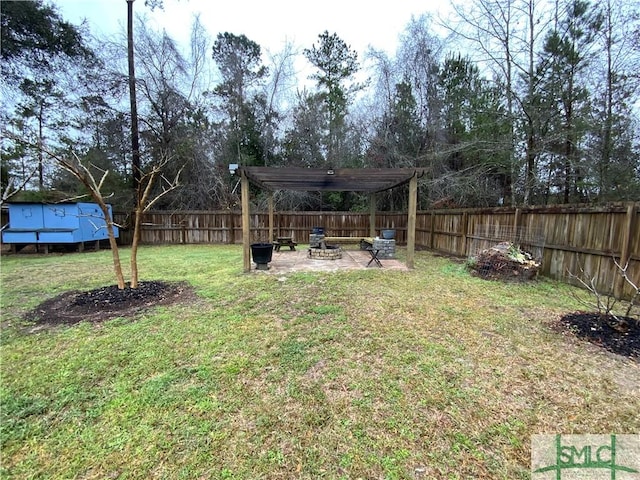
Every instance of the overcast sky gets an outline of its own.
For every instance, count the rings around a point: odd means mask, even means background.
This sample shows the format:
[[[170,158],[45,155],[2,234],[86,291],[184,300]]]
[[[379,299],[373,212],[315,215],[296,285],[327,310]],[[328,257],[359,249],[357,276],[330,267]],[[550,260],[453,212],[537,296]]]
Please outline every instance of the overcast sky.
[[[165,29],[175,39],[181,42],[188,40],[193,15],[200,12],[202,23],[212,37],[222,32],[245,35],[265,49],[275,53],[281,50],[286,40],[301,48],[309,48],[318,40],[318,35],[327,30],[330,34],[335,33],[361,56],[369,45],[391,54],[395,53],[398,38],[413,16],[417,17],[424,13],[435,13],[448,6],[448,1],[428,0],[399,0],[382,3],[365,0],[325,0],[318,2],[308,2],[296,0],[164,0],[164,10],[149,11],[142,0],[134,2],[135,14],[145,14],[154,25]],[[92,33],[97,35],[124,32],[126,24],[127,0],[54,0],[64,19],[76,24],[87,18]]]

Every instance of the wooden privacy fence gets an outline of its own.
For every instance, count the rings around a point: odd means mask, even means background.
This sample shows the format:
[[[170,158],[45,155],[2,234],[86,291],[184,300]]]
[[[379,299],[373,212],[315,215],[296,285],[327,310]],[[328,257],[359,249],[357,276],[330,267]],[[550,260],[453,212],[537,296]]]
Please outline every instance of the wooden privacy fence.
[[[628,274],[636,284],[640,283],[640,202],[602,206],[578,206],[512,207],[423,211],[417,213],[416,232],[416,246],[456,256],[465,257],[502,240],[515,241],[540,252],[541,273],[552,278],[571,281],[569,273],[578,274],[582,271],[591,277],[596,277],[596,284],[603,293],[615,288],[617,295],[630,295],[631,287],[623,283],[613,259],[623,263],[629,262]],[[143,216],[142,244],[242,243],[241,211],[187,211],[182,212],[148,212]],[[369,236],[369,214],[364,212],[275,212],[274,217],[274,235],[291,236],[299,243],[308,243],[310,233],[314,227],[323,227],[329,236]],[[377,212],[376,217],[376,231],[383,229],[395,229],[397,242],[404,245],[407,240],[407,214],[397,212]],[[257,212],[250,215],[252,242],[268,240],[269,217],[267,212]],[[124,227],[121,231],[120,242],[126,244],[131,243],[131,232]],[[127,215],[115,213],[116,222],[123,223]]]
[[[218,243],[227,244],[242,243],[242,217],[240,211],[193,211],[173,212],[153,211],[144,214],[141,241],[145,244],[179,244]],[[309,235],[314,227],[323,227],[328,236],[369,236],[369,213],[337,212],[274,212],[274,236],[291,236],[299,243],[309,243]],[[377,213],[376,224],[377,231],[384,229],[396,229],[398,243],[406,243],[406,213],[385,213]],[[259,212],[250,214],[251,226],[251,242],[268,241],[269,223],[269,212]],[[121,228],[120,243],[126,245],[131,243],[131,231],[127,228]],[[125,225],[129,223],[127,214],[118,212],[113,215],[117,224]]]
[[[466,257],[474,254],[481,249],[503,240],[508,240],[525,244],[529,250],[540,250],[541,273],[548,277],[576,283],[571,274],[578,275],[583,273],[591,279],[595,276],[595,283],[601,294],[614,290],[617,296],[629,296],[632,292],[632,287],[624,282],[613,259],[624,265],[629,261],[628,274],[636,285],[640,285],[640,202],[602,206],[558,206],[507,208],[445,210],[422,212],[418,215],[416,231],[416,244],[441,252]]]

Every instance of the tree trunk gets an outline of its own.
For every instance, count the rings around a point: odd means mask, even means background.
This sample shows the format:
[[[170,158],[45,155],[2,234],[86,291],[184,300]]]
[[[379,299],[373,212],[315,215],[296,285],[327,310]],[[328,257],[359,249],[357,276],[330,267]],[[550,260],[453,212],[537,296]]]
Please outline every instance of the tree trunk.
[[[527,130],[527,143],[526,154],[525,177],[524,195],[523,204],[528,206],[532,200],[532,192],[536,176],[535,168],[536,158],[536,154],[534,151],[535,147],[534,128],[533,122],[529,119]],[[530,115],[534,113],[531,111]]]
[[[509,167],[504,181],[503,192],[503,201],[505,205],[516,205],[515,192],[513,188],[513,183],[517,170],[517,161],[515,157],[515,136],[513,118],[513,83],[512,74],[513,62],[511,54],[511,36],[509,22],[506,26],[507,37],[504,39],[506,62],[506,83],[507,105],[507,111],[509,120]]]
[[[133,2],[136,0],[126,0],[128,8],[127,13],[127,32],[128,54],[128,75],[130,99],[131,131],[132,163],[132,170],[133,188],[137,193],[139,184],[141,180],[141,169],[139,145],[139,133],[137,109],[135,68],[134,63],[133,21]]]
[[[137,254],[141,232],[140,231],[141,221],[143,213],[142,208],[138,203],[135,210],[134,223],[134,229],[130,257],[131,276],[130,285],[131,288],[138,288],[139,283],[138,280],[138,275]]]
[[[128,74],[130,98],[131,128],[132,164],[132,170],[133,188],[136,193],[136,206],[134,224],[134,230],[131,251],[131,275],[130,288],[138,288],[138,283],[137,252],[139,241],[140,232],[139,232],[141,212],[139,194],[140,196],[140,185],[142,176],[139,147],[139,133],[137,109],[136,88],[136,83],[134,61],[133,22],[133,2],[136,0],[126,0],[128,8],[127,13],[127,31],[128,53]]]
[[[574,100],[573,77],[570,77],[568,82],[567,93],[568,100],[567,100],[565,108],[565,125],[564,156],[564,174],[563,199],[565,204],[569,203],[571,199],[571,191],[573,176],[573,165],[575,146],[575,142],[572,140],[575,134],[573,122],[573,104]]]
[[[532,192],[537,174],[535,170],[536,156],[534,149],[536,148],[534,115],[538,115],[537,110],[534,106],[534,97],[535,89],[534,85],[535,77],[535,52],[534,48],[535,42],[535,29],[534,2],[530,0],[528,4],[528,18],[529,22],[528,31],[529,35],[528,46],[528,63],[527,86],[527,95],[529,112],[527,112],[527,139],[525,173],[524,198],[523,203],[525,206],[530,204],[532,197]]]
[[[125,288],[125,283],[119,253],[119,249],[117,244],[113,227],[113,221],[110,216],[108,208],[104,202],[98,202],[104,216],[108,235],[109,242],[112,253],[113,264],[117,282],[117,286],[121,290]]]
[[[44,123],[43,104],[42,100],[39,106],[38,117],[38,182],[38,186],[40,191],[44,191],[44,157],[43,152],[44,144],[43,121]]]
[[[117,282],[117,286],[121,290],[125,288],[125,282],[119,255],[119,248],[117,244],[113,227],[114,223],[109,211],[108,207],[99,191],[96,191],[90,188],[92,198],[94,199],[99,206],[104,216],[108,235],[109,242],[112,253],[113,264]]]
[[[614,75],[612,63],[612,53],[613,39],[611,2],[608,1],[606,7],[606,36],[607,74],[605,104],[605,121],[602,145],[602,154],[599,163],[599,170],[600,174],[599,185],[599,195],[600,199],[606,198],[609,188],[610,183],[609,176],[609,167],[612,155],[612,145],[613,107],[613,101]]]

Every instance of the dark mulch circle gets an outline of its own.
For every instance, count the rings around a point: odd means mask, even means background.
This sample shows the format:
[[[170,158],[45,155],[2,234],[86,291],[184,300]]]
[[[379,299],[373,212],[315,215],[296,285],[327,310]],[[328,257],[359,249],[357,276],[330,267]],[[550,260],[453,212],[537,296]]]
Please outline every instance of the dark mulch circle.
[[[43,326],[70,325],[84,321],[96,323],[119,317],[129,317],[151,307],[195,300],[196,296],[192,288],[185,282],[173,283],[158,281],[145,281],[139,283],[138,288],[133,288],[118,289],[117,285],[111,285],[85,292],[75,291],[67,292],[44,302],[25,315],[24,319]]]
[[[614,353],[640,361],[640,320],[630,317],[617,317],[591,312],[573,312],[560,318],[554,326],[555,331],[568,332]]]

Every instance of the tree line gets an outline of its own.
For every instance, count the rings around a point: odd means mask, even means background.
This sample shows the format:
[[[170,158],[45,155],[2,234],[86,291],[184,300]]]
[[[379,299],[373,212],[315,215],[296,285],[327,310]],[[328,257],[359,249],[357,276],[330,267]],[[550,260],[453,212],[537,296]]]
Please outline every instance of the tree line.
[[[337,33],[320,32],[315,43],[301,48],[289,43],[279,52],[266,51],[242,32],[209,33],[198,17],[193,18],[189,45],[180,45],[164,31],[154,30],[144,19],[149,8],[163,8],[158,1],[140,5],[129,38],[97,38],[84,26],[66,22],[53,4],[33,0],[2,2],[0,51],[3,63],[2,104],[2,199],[56,201],[80,198],[89,192],[59,159],[74,159],[76,167],[101,179],[100,191],[116,209],[132,209],[136,204],[136,183],[149,172],[172,181],[153,185],[154,208],[177,210],[237,209],[239,202],[238,180],[229,174],[228,165],[285,167],[302,166],[326,168],[419,167],[427,169],[419,190],[419,207],[520,205],[622,201],[640,199],[640,130],[638,125],[640,68],[640,9],[632,1],[604,0],[596,3],[580,0],[473,0],[453,5],[450,18],[413,17],[405,27],[395,54],[370,49],[361,57]],[[276,191],[277,208],[290,210],[359,210],[367,208],[367,200],[352,192],[327,193]],[[378,196],[378,209],[405,209],[406,193],[399,189]],[[297,73],[301,59],[309,73],[303,78]],[[260,208],[265,198],[258,192],[251,198]]]

